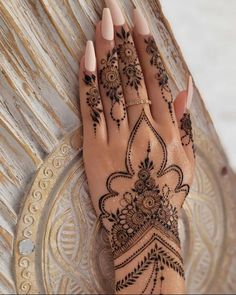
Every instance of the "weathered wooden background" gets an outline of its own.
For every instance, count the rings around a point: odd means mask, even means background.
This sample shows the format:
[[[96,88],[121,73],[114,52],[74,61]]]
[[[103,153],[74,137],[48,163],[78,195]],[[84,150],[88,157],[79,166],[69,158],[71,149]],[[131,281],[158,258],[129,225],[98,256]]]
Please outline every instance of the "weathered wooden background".
[[[78,58],[83,50],[87,38],[93,38],[95,23],[99,20],[104,2],[97,0],[0,0],[0,147],[0,293],[5,294],[12,293],[29,294],[36,293],[74,294],[108,293],[112,291],[113,274],[112,270],[111,255],[106,237],[97,222],[90,202],[81,155],[81,124],[78,108]],[[181,221],[181,232],[186,269],[186,280],[189,293],[236,293],[236,203],[233,176],[212,124],[199,93],[195,87],[192,107],[195,129],[195,138],[197,149],[197,165],[195,181],[183,211]],[[174,92],[185,88],[189,72],[157,0],[147,1],[119,1],[130,24],[130,13],[134,5],[139,6],[147,17],[172,80],[172,88]]]

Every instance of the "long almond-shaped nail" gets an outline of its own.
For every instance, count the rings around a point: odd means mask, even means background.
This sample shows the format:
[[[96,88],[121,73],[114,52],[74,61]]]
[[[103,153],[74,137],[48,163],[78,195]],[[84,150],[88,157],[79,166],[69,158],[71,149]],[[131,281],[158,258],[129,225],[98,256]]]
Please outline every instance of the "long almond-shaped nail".
[[[113,40],[114,36],[114,29],[111,15],[110,10],[109,8],[105,8],[104,7],[102,16],[101,31],[102,37],[106,40],[111,41],[109,40]]]
[[[114,25],[119,26],[123,25],[125,22],[125,20],[121,10],[117,2],[119,1],[115,0],[105,0],[106,6],[110,9],[112,17],[113,23]]]
[[[189,109],[190,108],[193,96],[193,83],[192,78],[193,77],[189,76],[188,84],[187,95],[187,109]]]
[[[88,40],[86,45],[85,54],[85,69],[88,71],[94,72],[96,69],[96,59],[94,47],[93,42],[94,41]]]
[[[134,20],[134,24],[135,28],[139,34],[144,35],[148,35],[150,32],[148,24],[145,18],[142,13],[141,13],[139,9],[135,8],[133,12]]]

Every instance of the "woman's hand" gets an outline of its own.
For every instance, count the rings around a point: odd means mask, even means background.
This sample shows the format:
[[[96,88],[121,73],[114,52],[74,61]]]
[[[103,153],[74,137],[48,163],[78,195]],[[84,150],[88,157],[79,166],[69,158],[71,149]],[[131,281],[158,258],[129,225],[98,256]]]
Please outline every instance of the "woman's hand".
[[[168,81],[168,76],[155,42],[150,32],[146,21],[139,11],[134,10],[134,24],[133,37],[115,0],[110,0],[106,3],[110,9],[104,8],[102,20],[97,26],[96,33],[95,52],[92,41],[88,41],[85,54],[80,63],[80,101],[84,132],[83,153],[85,168],[92,200],[96,212],[107,231],[113,252],[116,278],[116,292],[128,294],[147,293],[184,293],[184,273],[178,233],[178,215],[193,179],[194,163],[194,150],[190,116],[187,109],[190,105],[192,94],[192,82],[190,77],[188,90],[180,93],[174,102]]]

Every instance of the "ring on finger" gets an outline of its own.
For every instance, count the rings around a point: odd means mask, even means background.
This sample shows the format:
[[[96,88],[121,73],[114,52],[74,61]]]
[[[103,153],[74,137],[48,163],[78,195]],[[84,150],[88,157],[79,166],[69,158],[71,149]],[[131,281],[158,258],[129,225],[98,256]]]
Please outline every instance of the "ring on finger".
[[[127,102],[126,103],[126,107],[128,107],[133,105],[146,104],[150,104],[151,106],[151,100],[147,99],[134,99],[136,100],[131,100]]]

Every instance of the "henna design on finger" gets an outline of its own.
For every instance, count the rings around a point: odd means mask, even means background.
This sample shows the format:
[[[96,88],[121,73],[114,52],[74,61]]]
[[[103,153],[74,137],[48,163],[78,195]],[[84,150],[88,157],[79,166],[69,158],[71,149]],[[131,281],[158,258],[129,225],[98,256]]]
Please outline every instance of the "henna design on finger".
[[[141,114],[134,127],[130,135],[127,148],[125,161],[126,171],[120,171],[112,173],[107,179],[106,185],[108,192],[100,198],[99,203],[100,214],[99,218],[104,225],[109,236],[111,243],[112,250],[115,261],[115,269],[123,272],[125,277],[116,283],[116,292],[133,285],[136,281],[145,279],[148,271],[150,275],[144,288],[142,294],[146,293],[151,294],[155,291],[158,281],[161,290],[164,279],[163,272],[165,268],[171,269],[184,278],[183,262],[179,253],[173,245],[180,247],[180,242],[178,232],[178,209],[171,200],[179,198],[184,199],[187,195],[189,191],[189,185],[183,183],[183,173],[180,167],[174,164],[168,165],[168,157],[167,146],[162,138],[152,125],[143,109]],[[144,130],[153,136],[153,141],[142,138],[142,146],[146,145],[146,152],[137,160],[137,155],[134,150]],[[172,180],[172,184],[166,184],[164,178],[169,176]],[[129,270],[131,260],[135,266],[131,271]],[[158,146],[158,156],[155,150]],[[114,189],[119,187],[119,192]],[[135,253],[131,250],[135,247]],[[111,208],[117,208],[112,211]]]
[[[137,54],[135,46],[131,36],[130,32],[125,30],[124,27],[121,27],[121,31],[116,33],[117,37],[122,41],[122,43],[118,45],[117,50],[120,61],[123,65],[123,74],[125,75],[126,79],[126,86],[129,86],[134,88],[137,92],[138,93],[139,88],[141,85],[141,81],[143,78],[141,67],[139,63]]]
[[[83,80],[86,85],[90,87],[89,88],[87,92],[86,91],[87,98],[86,100],[87,104],[90,108],[90,115],[92,119],[93,123],[93,127],[95,136],[96,136],[97,125],[100,124],[101,118],[100,112],[101,113],[103,112],[102,107],[101,98],[97,87],[96,80],[96,76],[93,74],[88,74],[84,73],[84,77]]]
[[[99,73],[100,82],[104,89],[106,89],[106,95],[110,98],[111,102],[111,106],[110,113],[112,119],[117,125],[119,129],[121,122],[125,119],[126,115],[126,111],[123,94],[122,89],[120,76],[118,67],[117,54],[116,49],[114,48],[108,52],[106,58],[101,59],[101,65],[102,67]],[[120,110],[118,113],[116,110],[118,107]]]
[[[192,147],[194,156],[195,158],[195,149],[193,136],[192,129],[192,121],[191,123],[190,113],[184,113],[182,118],[180,120],[180,128],[183,132],[184,133],[181,137],[181,142],[183,146],[187,146],[190,144],[192,144]]]
[[[161,90],[162,99],[166,102],[173,124],[175,124],[173,113],[173,96],[170,88],[168,82],[169,79],[164,65],[162,61],[161,56],[158,49],[154,39],[153,37],[149,37],[148,39],[144,39],[144,41],[147,45],[146,48],[146,52],[151,56],[150,60],[150,64],[156,68],[157,69],[157,73],[155,74],[155,78],[158,82]]]

